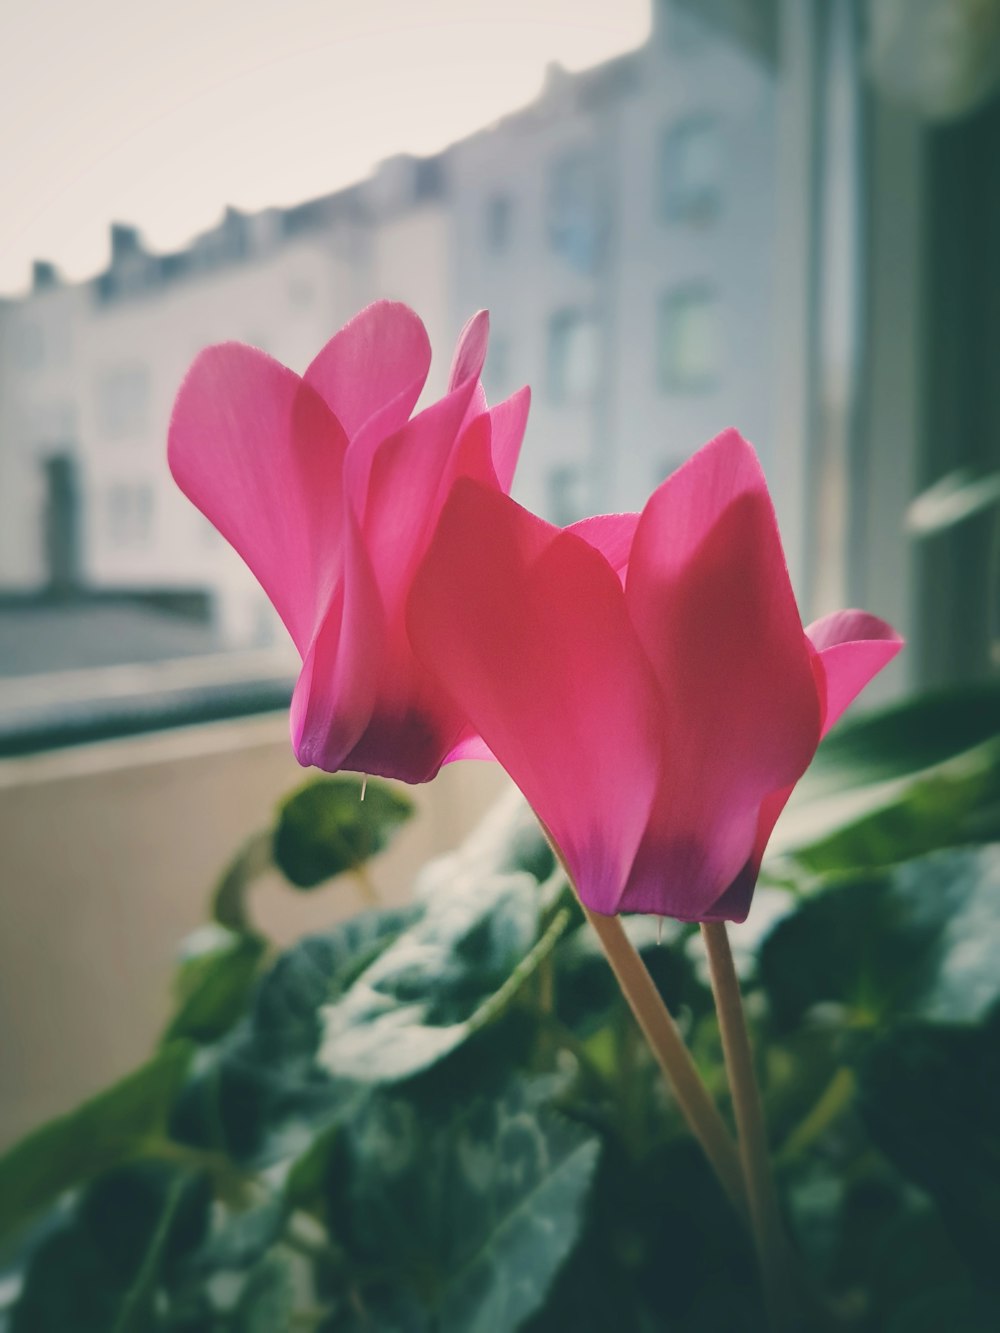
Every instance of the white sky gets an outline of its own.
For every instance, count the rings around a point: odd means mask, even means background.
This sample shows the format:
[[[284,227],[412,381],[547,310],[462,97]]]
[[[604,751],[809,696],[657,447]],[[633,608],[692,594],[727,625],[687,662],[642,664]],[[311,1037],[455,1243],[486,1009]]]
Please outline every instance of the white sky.
[[[86,277],[107,262],[109,221],[135,222],[153,248],[172,248],[216,221],[226,203],[249,209],[300,201],[360,178],[379,160],[400,151],[432,152],[535,96],[549,60],[578,69],[642,42],[649,27],[649,0],[157,0],[0,0],[0,294],[24,288],[33,257],[53,259],[70,278]]]

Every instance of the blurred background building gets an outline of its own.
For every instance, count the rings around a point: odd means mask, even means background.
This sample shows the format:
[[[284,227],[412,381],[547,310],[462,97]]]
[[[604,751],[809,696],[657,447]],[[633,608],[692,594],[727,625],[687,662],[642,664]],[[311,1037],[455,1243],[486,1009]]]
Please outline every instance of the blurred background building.
[[[577,75],[553,67],[537,101],[432,158],[394,158],[357,186],[297,206],[246,215],[229,208],[218,225],[175,254],[150,253],[134,227],[112,225],[110,266],[88,283],[64,284],[52,263],[36,262],[31,293],[0,305],[0,589],[7,598],[58,602],[64,627],[86,607],[103,652],[121,659],[261,646],[284,641],[275,616],[239,562],[174,488],[164,462],[169,408],[185,369],[201,346],[230,337],[255,344],[298,370],[357,308],[383,295],[411,302],[424,318],[439,356],[429,389],[437,389],[451,342],[470,311],[486,305],[494,317],[486,383],[493,399],[531,382],[532,416],[516,494],[560,524],[592,512],[638,507],[655,485],[721,427],[735,423],[757,444],[777,500],[794,580],[808,616],[845,603],[869,604],[917,636],[913,679],[982,672],[988,661],[984,612],[949,554],[927,561],[901,537],[906,507],[919,488],[959,461],[986,467],[997,452],[995,391],[976,367],[996,341],[996,111],[991,82],[961,45],[963,13],[985,26],[991,7],[946,0],[906,7],[893,2],[780,5],[774,0],[656,0],[649,40],[639,49]],[[963,603],[967,620],[940,633]],[[23,670],[35,665],[22,639]]]
[[[518,497],[561,524],[597,511],[640,507],[653,487],[719,428],[738,423],[769,462],[774,384],[773,296],[776,122],[774,70],[688,9],[661,4],[645,47],[578,75],[553,68],[538,101],[431,159],[394,158],[358,186],[291,208],[246,215],[229,208],[219,225],[176,254],[149,253],[134,227],[112,225],[110,266],[88,283],[64,284],[52,264],[37,262],[32,292],[3,306],[0,351],[0,532],[0,589],[85,605],[98,616],[125,596],[205,622],[200,637],[184,625],[178,647],[255,648],[278,640],[280,627],[252,579],[172,484],[164,460],[169,408],[185,370],[201,346],[227,338],[253,343],[299,371],[350,314],[381,295],[406,300],[424,317],[438,357],[432,390],[438,390],[452,341],[469,313],[484,305],[494,313],[486,383],[494,401],[529,381],[535,393]],[[783,472],[770,468],[779,494]]]
[[[1000,661],[1000,373],[1000,0],[654,0],[649,37],[640,48],[577,74],[553,67],[537,100],[431,157],[395,157],[355,185],[293,207],[225,212],[220,223],[175,253],[152,251],[133,226],[113,225],[109,265],[89,282],[65,282],[51,263],[37,261],[28,294],[0,301],[0,842],[9,892],[0,958],[0,1011],[19,1015],[4,1052],[11,1097],[0,1108],[0,1139],[103,1083],[141,1056],[160,1012],[172,941],[200,918],[202,896],[220,864],[296,777],[283,714],[297,662],[271,609],[238,559],[171,483],[164,456],[170,406],[184,372],[201,347],[226,338],[252,342],[300,372],[328,337],[364,304],[383,295],[412,303],[427,324],[436,357],[428,392],[440,391],[455,335],[473,309],[489,306],[493,332],[485,377],[491,401],[529,381],[534,399],[516,495],[557,522],[642,504],[653,487],[716,431],[735,424],[758,446],[775,497],[792,575],[806,620],[839,606],[861,605],[899,625],[910,645],[870,698],[989,675]],[[420,856],[451,841],[496,789],[483,774],[433,785]]]

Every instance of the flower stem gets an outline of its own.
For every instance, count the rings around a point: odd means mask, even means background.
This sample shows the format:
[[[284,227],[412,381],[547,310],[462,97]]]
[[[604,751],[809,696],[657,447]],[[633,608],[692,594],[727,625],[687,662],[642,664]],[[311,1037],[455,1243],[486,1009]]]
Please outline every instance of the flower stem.
[[[672,1088],[678,1105],[691,1131],[699,1142],[727,1195],[742,1216],[747,1215],[747,1202],[740,1158],[735,1144],[692,1058],[643,961],[628,937],[619,918],[600,915],[583,906],[587,917],[594,929],[626,999],[655,1057]]]
[[[772,1329],[784,1332],[795,1327],[791,1290],[786,1278],[786,1245],[769,1156],[762,1107],[742,1000],[725,922],[703,922],[701,928],[707,953],[736,1122],[751,1222]]]

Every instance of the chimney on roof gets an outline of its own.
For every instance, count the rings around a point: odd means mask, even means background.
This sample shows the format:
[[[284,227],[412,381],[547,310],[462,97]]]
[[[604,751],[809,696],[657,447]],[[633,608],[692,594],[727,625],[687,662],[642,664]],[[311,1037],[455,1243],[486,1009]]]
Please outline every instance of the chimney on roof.
[[[129,256],[139,254],[142,250],[142,240],[139,230],[134,226],[118,223],[112,223],[110,230],[112,265]]]
[[[568,77],[566,69],[557,61],[551,61],[546,64],[543,82],[543,93],[547,92],[565,85]]]
[[[38,292],[50,289],[60,285],[60,275],[55,264],[46,260],[35,259],[32,266],[32,292]]]

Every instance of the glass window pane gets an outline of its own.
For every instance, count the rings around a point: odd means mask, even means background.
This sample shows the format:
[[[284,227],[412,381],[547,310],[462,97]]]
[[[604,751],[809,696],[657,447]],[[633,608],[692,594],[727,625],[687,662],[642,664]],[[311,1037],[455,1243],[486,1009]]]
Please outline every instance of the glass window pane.
[[[718,303],[714,293],[707,287],[692,287],[668,292],[661,301],[659,320],[659,375],[661,387],[668,392],[699,392],[714,388],[718,380],[720,365]]]
[[[565,405],[586,402],[592,399],[598,381],[600,341],[598,325],[592,317],[579,311],[570,310],[557,312],[550,321],[548,359],[550,397],[555,404]]]
[[[681,221],[695,224],[709,222],[719,213],[723,172],[721,136],[718,121],[710,117],[695,117],[668,127],[662,136],[659,166],[659,208],[661,217],[667,221]]]

